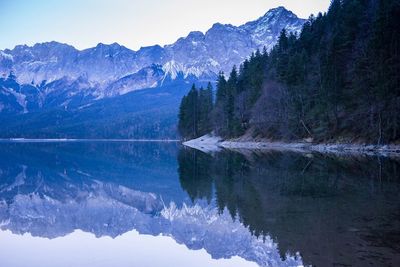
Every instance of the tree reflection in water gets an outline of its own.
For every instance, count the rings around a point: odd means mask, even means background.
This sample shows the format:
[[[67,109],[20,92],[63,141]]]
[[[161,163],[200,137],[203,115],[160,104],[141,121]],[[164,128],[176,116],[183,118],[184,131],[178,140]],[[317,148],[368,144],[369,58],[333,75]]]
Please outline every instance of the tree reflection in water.
[[[287,252],[300,252],[306,264],[320,265],[346,264],[354,266],[378,265],[397,266],[400,262],[400,202],[399,198],[400,186],[399,176],[400,162],[395,159],[362,156],[358,157],[312,154],[302,154],[290,152],[236,152],[224,151],[211,155],[188,148],[182,148],[178,156],[180,181],[182,186],[188,193],[193,201],[200,199],[213,200],[213,195],[220,212],[227,208],[233,218],[237,218],[256,236],[270,236],[278,243],[282,257]]]

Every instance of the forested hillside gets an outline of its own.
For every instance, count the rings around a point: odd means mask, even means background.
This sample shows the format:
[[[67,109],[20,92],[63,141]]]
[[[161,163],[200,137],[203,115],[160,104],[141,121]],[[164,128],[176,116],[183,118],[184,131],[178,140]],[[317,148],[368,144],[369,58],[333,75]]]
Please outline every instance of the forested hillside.
[[[225,138],[233,138],[248,135],[280,140],[300,140],[308,138],[318,142],[334,141],[382,143],[397,143],[400,139],[400,3],[396,0],[333,0],[327,13],[311,16],[298,36],[282,30],[278,43],[271,51],[255,52],[238,68],[234,67],[228,78],[221,72],[217,82],[216,98],[206,120],[212,123],[211,129],[217,134]],[[185,105],[181,105],[180,132],[184,138],[191,138],[200,136],[205,132],[187,129],[195,129],[200,117],[192,117],[190,122],[182,123],[182,114],[186,112]],[[190,104],[191,108],[198,109],[202,107],[200,102]]]
[[[191,89],[187,95],[183,97],[180,107],[179,112],[179,120],[178,129],[181,135],[187,138],[195,138],[206,134],[212,131],[212,123],[210,120],[210,113],[213,108],[213,88],[210,82],[206,89],[201,88],[197,89],[194,84]]]
[[[117,139],[177,139],[177,123],[178,105],[184,95],[189,91],[187,87],[193,80],[178,79],[159,88],[152,88],[136,91],[117,97],[101,99],[93,103],[75,105],[71,102],[67,109],[54,107],[45,109],[40,112],[34,112],[12,115],[0,115],[0,138],[50,138]],[[27,90],[32,87],[22,86],[19,90]]]

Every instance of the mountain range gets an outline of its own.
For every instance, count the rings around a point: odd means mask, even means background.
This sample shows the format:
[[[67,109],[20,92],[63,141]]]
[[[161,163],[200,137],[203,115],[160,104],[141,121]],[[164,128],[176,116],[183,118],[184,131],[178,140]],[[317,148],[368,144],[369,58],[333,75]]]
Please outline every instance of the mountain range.
[[[269,235],[259,239],[254,235],[238,220],[234,220],[226,209],[222,214],[216,207],[203,203],[192,203],[181,189],[177,175],[176,145],[172,143],[162,145],[151,143],[130,144],[88,143],[59,144],[51,143],[20,146],[14,143],[5,143],[0,149],[0,231],[8,230],[19,235],[28,233],[33,236],[53,239],[68,235],[78,230],[93,234],[97,237],[110,237],[115,238],[133,230],[145,235],[157,236],[161,235],[168,236],[191,250],[203,249],[215,259],[229,258],[239,256],[260,266],[302,266],[302,258],[297,254],[288,254],[282,259],[277,243]],[[160,163],[154,168],[155,161]]]
[[[120,104],[137,106],[138,101],[143,108],[140,112],[142,116],[147,117],[146,110],[153,110],[152,96],[158,97],[160,92],[167,98],[175,94],[167,89],[173,87],[179,97],[186,93],[192,83],[205,84],[209,81],[213,82],[220,71],[228,72],[233,66],[241,64],[249,55],[257,50],[270,49],[274,46],[283,27],[290,32],[299,33],[305,21],[283,7],[279,7],[270,10],[263,16],[258,19],[239,26],[216,23],[205,33],[195,31],[171,44],[162,47],[158,45],[146,47],[134,51],[116,43],[108,45],[100,43],[95,47],[83,50],[77,50],[71,45],[54,42],[41,43],[31,46],[19,45],[12,49],[0,50],[0,122],[5,126],[0,132],[0,137],[94,137],[84,132],[71,135],[62,130],[44,130],[54,126],[54,122],[46,122],[51,113],[66,113],[73,117],[103,100],[102,104],[117,101],[121,102],[128,94],[135,94],[127,97],[131,101]],[[173,115],[167,119],[173,123],[171,117],[176,116],[179,102],[170,103],[170,99],[164,99],[168,103],[166,113]],[[57,124],[65,126],[64,119],[65,114],[57,116]],[[177,135],[173,129],[165,135],[155,134],[155,136],[172,137]],[[17,128],[10,127],[9,121],[20,121]],[[138,133],[128,137],[149,137],[144,133]],[[119,132],[109,134],[114,137],[128,136]],[[142,94],[147,94],[147,101],[140,98]],[[107,136],[99,132],[95,135],[102,137]],[[122,109],[112,115],[121,115]],[[160,122],[165,118],[159,117],[155,121]],[[137,94],[139,90],[149,92]],[[29,129],[29,134],[22,129]]]

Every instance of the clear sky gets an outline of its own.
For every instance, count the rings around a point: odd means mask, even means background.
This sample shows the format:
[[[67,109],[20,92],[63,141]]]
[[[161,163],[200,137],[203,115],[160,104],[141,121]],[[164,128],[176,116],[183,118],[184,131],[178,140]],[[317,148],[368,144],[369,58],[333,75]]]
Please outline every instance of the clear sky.
[[[163,45],[173,43],[180,37],[185,36],[191,31],[198,30],[204,32],[217,22],[239,25],[262,16],[268,9],[280,6],[284,6],[302,18],[307,18],[311,13],[326,12],[331,0],[0,0],[0,49],[11,48],[18,44],[25,44],[32,45],[38,42],[57,41],[70,44],[79,49],[92,47],[100,42],[108,44],[117,42],[129,48],[136,50],[143,46],[158,44]]]

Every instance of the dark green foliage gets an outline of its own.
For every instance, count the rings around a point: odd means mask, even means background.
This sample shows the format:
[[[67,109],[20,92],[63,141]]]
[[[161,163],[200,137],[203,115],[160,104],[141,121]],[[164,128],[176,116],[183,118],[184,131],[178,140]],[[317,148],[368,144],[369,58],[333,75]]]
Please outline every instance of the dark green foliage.
[[[211,156],[200,151],[186,148],[184,148],[179,151],[178,158],[179,166],[178,170],[180,182],[181,186],[187,191],[190,197],[193,202],[197,199],[207,199],[208,202],[210,202],[213,196],[212,178],[211,175],[210,170],[212,163],[212,158]]]
[[[253,53],[240,67],[238,72],[234,67],[228,79],[221,72],[217,82],[217,100],[212,114],[213,128],[216,133],[226,138],[239,137],[247,131],[253,135],[275,139],[298,140],[310,138],[316,141],[361,141],[373,143],[394,143],[400,141],[400,2],[396,0],[333,0],[327,13],[309,17],[298,37],[282,29],[278,43],[268,54],[266,51]]]
[[[234,220],[240,221],[257,237],[271,236],[278,244],[282,257],[289,251],[302,251],[302,258],[305,265],[325,266],[327,258],[331,257],[331,251],[339,244],[330,242],[332,249],[320,246],[320,238],[338,240],[343,243],[339,247],[345,247],[349,238],[337,238],[338,234],[348,237],[348,232],[341,231],[357,224],[357,229],[371,229],[377,223],[373,220],[360,220],[356,218],[382,218],[386,216],[387,235],[382,235],[383,228],[376,228],[376,240],[388,240],[387,236],[393,234],[391,230],[399,221],[398,211],[400,202],[398,198],[400,177],[398,173],[400,161],[396,159],[377,157],[353,157],[313,153],[312,156],[293,152],[252,152],[246,151],[246,155],[226,150],[211,155],[195,150],[184,148],[179,153],[178,161],[181,186],[195,203],[201,199],[209,199],[210,193],[214,196],[216,204],[220,212],[229,212]],[[346,250],[348,265],[354,264],[354,248]],[[298,237],[309,236],[316,241],[305,240]],[[380,258],[377,262],[378,267],[383,262]],[[392,239],[394,245],[398,244],[398,240]],[[383,265],[391,266],[388,261]],[[390,251],[393,246],[386,246]],[[332,217],[337,221],[332,223]],[[359,242],[353,242],[357,247]],[[337,260],[333,256],[332,261]]]
[[[212,113],[213,127],[216,133],[220,134],[224,134],[227,128],[227,120],[226,105],[228,97],[227,86],[227,82],[226,80],[223,72],[220,72],[218,77],[217,84],[216,101],[215,106]]]
[[[211,83],[209,83],[206,89],[201,88],[197,89],[194,84],[188,94],[184,96],[181,102],[179,109],[179,116],[178,129],[181,136],[186,139],[195,138],[199,137],[208,133],[212,131],[212,127],[210,119],[210,114],[212,110],[213,106],[213,91]]]
[[[211,132],[212,130],[212,125],[210,119],[210,114],[213,108],[213,88],[210,82],[208,84],[206,89],[200,88],[199,92],[198,113],[198,131],[200,135],[203,135]]]
[[[245,133],[249,126],[249,121],[251,117],[251,109],[261,94],[261,88],[263,83],[265,71],[265,63],[268,57],[267,52],[256,51],[256,53],[252,54],[249,60],[245,60],[243,64],[240,67],[238,72],[235,66],[231,72],[227,81],[226,81],[223,73],[220,73],[217,83],[217,99],[213,114],[214,130],[218,135],[231,138],[239,136]]]

